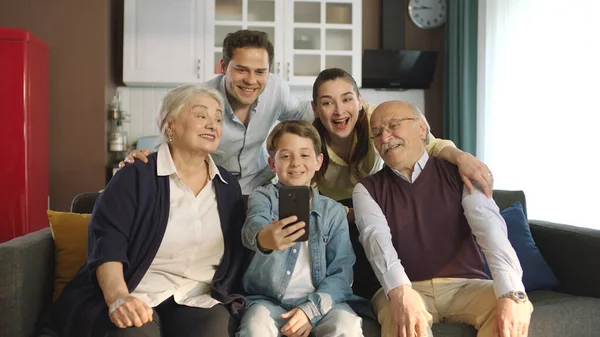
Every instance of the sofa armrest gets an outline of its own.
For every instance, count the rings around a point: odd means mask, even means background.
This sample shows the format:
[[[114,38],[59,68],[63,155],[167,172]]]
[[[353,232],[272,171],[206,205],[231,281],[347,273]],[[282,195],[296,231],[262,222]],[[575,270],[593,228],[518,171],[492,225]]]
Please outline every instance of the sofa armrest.
[[[11,240],[0,245],[0,314],[0,336],[33,336],[36,328],[36,324],[46,306],[51,303],[52,297],[54,266],[54,245],[50,228],[46,228]]]
[[[600,247],[600,230],[583,228],[537,220],[529,220],[531,231],[535,242],[541,253],[561,283],[561,291],[572,295],[596,297],[600,298]]]

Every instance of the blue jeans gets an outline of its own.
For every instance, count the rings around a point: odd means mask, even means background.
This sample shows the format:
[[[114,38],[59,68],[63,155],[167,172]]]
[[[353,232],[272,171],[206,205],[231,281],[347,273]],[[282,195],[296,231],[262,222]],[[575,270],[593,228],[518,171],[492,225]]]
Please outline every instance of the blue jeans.
[[[235,335],[238,337],[278,337],[282,336],[280,330],[287,321],[279,316],[288,311],[290,311],[270,301],[265,300],[261,300],[252,304],[246,311],[242,318],[239,332]],[[312,329],[312,333],[317,337],[333,337],[337,336],[356,337],[362,337],[362,319],[345,303],[337,303]]]

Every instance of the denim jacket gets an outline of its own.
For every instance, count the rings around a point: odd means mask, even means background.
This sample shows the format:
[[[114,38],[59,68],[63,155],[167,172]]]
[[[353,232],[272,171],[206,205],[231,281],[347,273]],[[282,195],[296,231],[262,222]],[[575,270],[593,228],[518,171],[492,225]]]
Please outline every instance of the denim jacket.
[[[291,299],[283,299],[292,274],[286,272],[294,270],[298,255],[292,252],[300,250],[300,243],[283,251],[261,251],[257,245],[257,236],[260,230],[278,218],[279,184],[256,188],[249,197],[247,217],[242,230],[242,240],[244,245],[255,252],[250,264],[243,277],[243,286],[250,303],[257,300],[266,299],[277,303],[290,310],[297,307],[304,311],[314,326],[337,303],[344,302],[351,298],[352,292],[351,286],[355,256],[350,240],[346,213],[342,205],[327,197],[319,195],[316,190],[312,189],[313,199],[309,223],[309,248],[311,263],[311,278],[316,291],[303,298]]]

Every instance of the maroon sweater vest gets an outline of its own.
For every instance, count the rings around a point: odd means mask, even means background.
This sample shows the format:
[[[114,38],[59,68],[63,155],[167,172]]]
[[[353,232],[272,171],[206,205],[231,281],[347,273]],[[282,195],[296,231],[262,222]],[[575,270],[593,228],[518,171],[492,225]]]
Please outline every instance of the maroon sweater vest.
[[[410,280],[419,281],[442,277],[457,278],[475,278],[488,279],[483,270],[483,259],[463,212],[462,202],[463,183],[455,165],[434,157],[430,157],[423,171],[412,184],[399,176],[386,166],[377,173],[361,181],[382,210],[386,218],[391,231],[393,245]]]

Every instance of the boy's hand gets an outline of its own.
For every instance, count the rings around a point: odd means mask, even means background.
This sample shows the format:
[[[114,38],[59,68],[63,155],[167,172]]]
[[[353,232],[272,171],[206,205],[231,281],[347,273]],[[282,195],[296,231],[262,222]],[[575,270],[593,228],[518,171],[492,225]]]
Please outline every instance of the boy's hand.
[[[310,333],[312,329],[312,325],[310,321],[304,311],[298,308],[291,309],[292,310],[281,315],[281,318],[289,318],[288,322],[282,327],[281,331],[282,335],[290,337],[307,337]]]
[[[134,158],[136,158],[140,160],[145,163],[149,162],[148,161],[147,158],[150,154],[151,153],[149,148],[143,148],[145,149],[138,150],[134,150],[129,153],[123,161],[119,162],[118,166],[121,168],[125,166],[126,164],[130,164],[134,162]]]
[[[305,223],[302,221],[288,227],[284,229],[285,226],[298,220],[296,216],[292,216],[279,220],[273,221],[259,232],[257,236],[258,243],[261,248],[267,250],[284,250],[296,244],[296,240],[302,236],[305,232]]]

